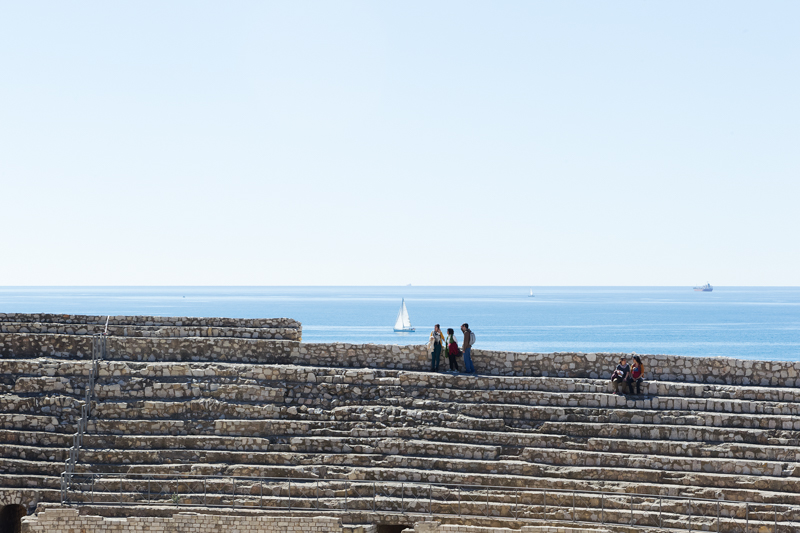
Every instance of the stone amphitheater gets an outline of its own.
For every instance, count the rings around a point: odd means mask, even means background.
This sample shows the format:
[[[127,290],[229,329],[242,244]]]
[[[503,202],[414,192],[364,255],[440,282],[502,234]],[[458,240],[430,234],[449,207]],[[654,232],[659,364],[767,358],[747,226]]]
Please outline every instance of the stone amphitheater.
[[[129,316],[111,317],[37,314],[0,314],[1,409],[0,414],[0,533],[212,532],[337,533],[500,533],[690,531],[785,533],[800,530],[800,363],[645,355],[649,378],[640,397],[611,395],[607,377],[620,354],[535,354],[474,350],[478,376],[431,373],[425,347],[302,343],[300,323],[289,319],[212,319]]]

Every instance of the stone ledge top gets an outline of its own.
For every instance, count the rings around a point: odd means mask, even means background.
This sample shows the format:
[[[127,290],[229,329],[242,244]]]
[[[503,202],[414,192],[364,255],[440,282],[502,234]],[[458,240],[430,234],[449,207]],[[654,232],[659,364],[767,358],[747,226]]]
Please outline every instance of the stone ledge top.
[[[127,326],[180,326],[267,328],[288,328],[301,329],[301,323],[291,318],[235,318],[213,317],[177,317],[133,316],[119,315],[115,316],[95,315],[79,315],[44,313],[0,313],[0,322],[42,323],[57,324],[92,325],[105,325],[108,318],[108,325]]]

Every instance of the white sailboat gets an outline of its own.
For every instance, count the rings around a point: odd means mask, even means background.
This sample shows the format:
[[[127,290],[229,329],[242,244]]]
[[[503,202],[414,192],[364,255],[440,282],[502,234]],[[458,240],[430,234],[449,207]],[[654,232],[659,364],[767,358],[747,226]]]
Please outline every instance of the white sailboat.
[[[401,305],[394,327],[394,332],[413,332],[416,330],[411,325],[407,309],[403,298]]]
[[[529,297],[534,297],[534,295],[532,289],[531,287]]]

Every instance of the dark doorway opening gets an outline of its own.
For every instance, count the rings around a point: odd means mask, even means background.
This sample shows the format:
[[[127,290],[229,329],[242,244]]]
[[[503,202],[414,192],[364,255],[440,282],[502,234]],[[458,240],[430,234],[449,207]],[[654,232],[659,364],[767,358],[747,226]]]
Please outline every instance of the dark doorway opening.
[[[27,515],[26,509],[21,505],[12,504],[4,506],[0,510],[0,533],[21,533],[21,518]]]
[[[413,528],[413,526],[406,525],[400,524],[377,524],[377,533],[402,533],[403,530],[409,528]]]

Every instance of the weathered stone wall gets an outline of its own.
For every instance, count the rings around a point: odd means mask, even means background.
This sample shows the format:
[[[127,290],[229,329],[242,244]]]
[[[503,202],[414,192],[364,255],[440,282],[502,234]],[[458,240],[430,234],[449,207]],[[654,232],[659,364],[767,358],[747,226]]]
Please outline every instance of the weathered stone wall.
[[[87,325],[85,324],[105,325],[108,317],[108,325],[197,327],[260,328],[300,328],[301,324],[296,320],[288,318],[259,318],[255,319],[235,318],[201,317],[166,317],[144,316],[106,316],[30,313],[0,313],[0,322],[64,324]]]
[[[107,533],[116,532],[159,533],[218,533],[222,531],[241,533],[342,533],[342,519],[329,517],[292,517],[200,514],[194,513],[177,513],[170,518],[133,516],[125,518],[108,518],[97,516],[79,515],[78,510],[67,508],[48,508],[43,512],[22,519],[22,533]]]
[[[698,382],[704,383],[800,387],[800,361],[756,361],[719,357],[692,357],[660,354],[656,355],[641,355],[646,368],[646,380]],[[477,371],[482,374],[513,376],[547,376],[593,378],[609,378],[620,357],[625,355],[631,362],[633,354],[615,353],[522,353],[474,349],[471,357]],[[296,364],[302,364],[418,370],[430,370],[430,356],[425,346],[364,345],[309,343],[301,343]],[[439,365],[443,371],[447,368],[446,360]],[[463,369],[463,360],[459,359],[459,366]]]
[[[429,355],[425,346],[359,345],[340,343],[302,343],[294,341],[270,339],[195,337],[151,337],[109,336],[107,342],[108,358],[114,360],[149,361],[214,361],[259,364],[288,364],[343,367],[357,367],[414,370],[429,370]],[[646,379],[653,380],[723,384],[800,387],[800,362],[786,361],[755,361],[718,357],[690,357],[671,355],[642,355],[646,368]],[[607,353],[520,353],[475,349],[472,358],[478,373],[503,376],[551,376],[608,379],[621,354],[631,358],[631,354]],[[85,359],[91,356],[92,338],[82,335],[27,333],[0,333],[0,357],[46,357]],[[446,360],[440,367],[446,369]]]

